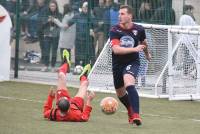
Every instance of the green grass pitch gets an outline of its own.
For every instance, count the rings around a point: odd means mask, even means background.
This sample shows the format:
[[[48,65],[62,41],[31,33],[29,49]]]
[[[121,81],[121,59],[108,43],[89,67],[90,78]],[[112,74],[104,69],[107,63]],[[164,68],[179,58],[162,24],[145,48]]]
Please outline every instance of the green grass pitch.
[[[42,114],[44,101],[47,97],[48,92],[50,85],[46,85],[34,84],[18,82],[0,82],[0,134],[199,134],[200,130],[200,101],[169,101],[166,99],[158,99],[140,98],[141,106],[141,114],[143,121],[143,125],[139,127],[132,125],[128,124],[127,115],[125,109],[120,102],[119,108],[115,114],[111,115],[106,115],[102,113],[99,104],[101,99],[107,96],[111,96],[116,97],[115,94],[109,94],[97,93],[95,98],[93,102],[93,110],[89,122],[80,123],[68,122],[55,122],[49,121],[43,118]],[[76,93],[77,89],[70,88],[71,97]]]

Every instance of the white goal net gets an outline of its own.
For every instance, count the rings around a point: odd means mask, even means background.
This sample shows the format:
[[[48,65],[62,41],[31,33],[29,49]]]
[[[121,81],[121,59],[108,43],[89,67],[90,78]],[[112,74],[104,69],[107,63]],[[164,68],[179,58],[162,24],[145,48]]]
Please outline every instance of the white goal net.
[[[169,55],[168,58],[168,63],[169,63],[168,67],[169,77],[168,75],[169,81],[169,99],[172,100],[191,100],[200,99],[200,77],[199,73],[200,69],[200,31],[196,30],[182,29],[171,29],[169,30],[168,41],[169,39],[168,46]]]
[[[136,85],[140,96],[150,97],[157,98],[169,97],[169,89],[171,89],[169,85],[169,62],[170,64],[169,56],[173,50],[169,50],[168,42],[170,41],[168,35],[169,37],[168,33],[169,29],[174,28],[182,29],[182,27],[174,26],[152,25],[146,24],[142,24],[145,28],[148,45],[150,49],[152,57],[152,59],[149,63],[143,59],[145,57],[140,54],[141,56],[141,65],[143,65],[143,68],[146,68],[141,75],[138,76],[137,84]],[[90,80],[89,90],[91,90],[103,92],[115,92],[113,84],[112,67],[112,55],[112,51],[111,49],[109,40],[108,40],[99,56],[94,65],[89,75],[89,82]],[[173,47],[175,46],[179,46],[180,45],[176,45],[177,41],[179,40],[177,35],[173,34],[171,34]],[[182,61],[177,58],[179,64],[182,64],[183,61]],[[173,55],[177,55],[177,51],[176,53],[175,51]],[[187,88],[185,87],[180,87],[185,89]],[[190,62],[193,62],[192,58]],[[189,76],[185,76],[188,77],[189,80]]]

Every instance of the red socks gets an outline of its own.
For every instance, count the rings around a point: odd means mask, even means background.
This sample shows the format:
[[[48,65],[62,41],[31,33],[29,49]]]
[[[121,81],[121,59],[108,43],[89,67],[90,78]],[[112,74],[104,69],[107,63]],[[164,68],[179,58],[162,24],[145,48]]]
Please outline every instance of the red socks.
[[[80,81],[83,82],[81,81],[86,81],[87,79],[88,78],[84,75],[80,77]]]
[[[63,72],[65,75],[67,72],[69,67],[67,63],[65,63],[59,68],[59,72]]]

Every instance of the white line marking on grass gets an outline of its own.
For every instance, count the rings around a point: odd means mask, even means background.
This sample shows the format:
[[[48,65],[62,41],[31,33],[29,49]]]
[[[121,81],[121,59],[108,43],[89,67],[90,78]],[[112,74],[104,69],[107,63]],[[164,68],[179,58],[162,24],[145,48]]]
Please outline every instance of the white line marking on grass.
[[[39,101],[35,100],[27,99],[22,98],[8,97],[4,96],[0,96],[0,99],[4,99],[13,100],[26,101],[37,103],[44,103],[44,101],[43,101],[37,100]]]
[[[171,119],[173,119],[177,117],[167,116],[161,115],[149,114],[141,114],[141,115],[153,117],[163,117]],[[126,111],[122,111],[120,112],[127,113],[127,111]]]
[[[198,119],[191,119],[192,121],[199,122],[200,124],[200,120]]]
[[[169,116],[158,115],[150,114],[142,114],[146,116],[157,117],[163,117],[171,119],[173,119],[177,117]]]

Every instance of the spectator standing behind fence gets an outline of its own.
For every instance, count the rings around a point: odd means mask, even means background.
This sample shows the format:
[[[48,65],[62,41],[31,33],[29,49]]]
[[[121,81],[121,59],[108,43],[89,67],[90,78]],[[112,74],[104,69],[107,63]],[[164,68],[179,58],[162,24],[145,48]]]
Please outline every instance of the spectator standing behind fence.
[[[184,5],[183,10],[183,14],[180,18],[179,21],[179,25],[182,26],[193,26],[197,25],[195,21],[195,18],[193,14],[194,7],[191,5]],[[187,44],[183,44],[182,46],[183,51],[179,51],[182,53],[183,53],[183,75],[185,75],[185,76],[189,74],[189,69],[191,72],[190,65],[194,63],[194,59],[192,57],[188,48],[187,49]],[[190,40],[193,43],[188,45],[195,45],[195,36],[190,35],[190,36],[186,36],[185,38],[186,40]],[[191,77],[195,77],[197,76],[193,76]],[[194,69],[193,67],[192,72]],[[183,36],[185,36],[184,34]],[[187,38],[189,37],[189,39]]]
[[[179,21],[179,25],[182,26],[195,26],[196,25],[195,18],[193,14],[194,7],[191,5],[184,5],[183,10],[183,14],[180,18]]]
[[[109,12],[110,14],[110,19],[109,17],[110,23],[110,27],[111,27],[117,24],[118,22],[119,11],[120,5],[119,3],[113,3],[111,7]]]
[[[95,29],[94,27],[94,31],[95,37],[94,38],[95,48],[97,48],[96,52],[96,56],[97,58],[104,46],[105,39],[104,26],[104,22],[103,18],[105,10],[106,9],[105,6],[104,0],[99,0],[99,5],[96,7],[94,7],[93,12],[95,18],[96,24]]]
[[[21,35],[26,36],[24,35],[28,35],[28,31],[27,24],[29,18],[34,9],[35,9],[36,5],[36,0],[22,0],[21,5],[22,10],[20,14],[21,30],[22,28]]]
[[[139,10],[139,18],[141,22],[149,22],[151,20],[152,12],[152,8],[150,3],[146,1],[144,2],[142,2],[140,7]]]
[[[80,12],[81,8],[80,8],[85,1],[88,1],[86,0],[70,0],[69,4],[70,3],[71,4],[73,12],[76,14]]]
[[[109,32],[110,26],[110,10],[113,4],[113,0],[105,0],[105,9],[103,18],[104,22],[104,26],[103,24],[104,28],[105,37],[106,41],[109,37],[109,33],[108,35]]]
[[[33,43],[37,41],[38,41],[39,36],[38,33],[39,28],[40,30],[40,25],[38,25],[39,23],[39,17],[42,13],[43,14],[47,7],[45,4],[46,4],[45,1],[46,0],[36,0],[36,4],[32,7],[32,11],[30,13],[27,17],[28,17],[27,20],[27,27],[28,31],[27,38],[25,38],[26,43]]]
[[[63,61],[62,53],[64,49],[68,49],[66,50],[68,51],[70,55],[69,57],[71,61],[71,50],[74,46],[75,42],[76,24],[74,24],[68,28],[67,27],[68,22],[73,18],[74,14],[74,11],[73,13],[72,8],[70,4],[65,4],[64,7],[64,16],[61,23],[60,20],[56,18],[53,19],[55,20],[53,20],[55,24],[59,26],[61,28],[59,40],[59,45],[58,47],[60,48],[60,52],[62,61]]]
[[[44,48],[43,55],[43,60],[45,67],[40,71],[48,71],[50,70],[54,72],[55,71],[55,67],[57,56],[58,43],[59,37],[60,29],[57,25],[53,23],[53,19],[56,18],[60,20],[61,20],[62,15],[59,13],[57,3],[55,0],[51,0],[49,4],[49,7],[46,12],[46,16],[47,17],[43,16],[46,21],[47,22],[43,22],[43,24],[41,28],[43,36],[44,36],[43,41],[43,50]],[[51,56],[51,67],[49,67],[50,61],[50,54]]]
[[[94,16],[93,18],[91,14],[90,17],[90,22],[89,23],[88,21],[88,3],[86,2],[84,2],[82,6],[82,11],[78,14],[73,17],[69,22],[67,26],[68,27],[73,26],[71,25],[76,24],[76,30],[75,47],[75,65],[79,65],[81,63],[84,65],[91,62],[94,63],[95,57],[95,51],[93,41],[94,33],[92,29],[89,30],[88,24],[88,22],[91,26],[93,22],[91,21],[94,21]],[[88,38],[88,34],[90,34],[89,39]]]
[[[105,32],[106,33],[108,33],[109,30],[112,26],[117,24],[118,22],[119,11],[118,13],[120,5],[121,4],[114,2],[112,1],[114,0],[107,0],[106,3],[107,9],[106,9],[104,14],[104,18],[105,26],[104,24]]]
[[[171,25],[175,24],[175,12],[173,8],[172,9],[172,5],[168,5],[170,6],[168,10],[166,10],[166,5],[168,1],[166,0],[159,0],[157,4],[159,6],[157,7],[156,7],[155,11],[151,19],[151,20],[153,23],[164,24]]]

